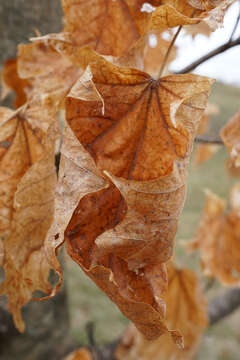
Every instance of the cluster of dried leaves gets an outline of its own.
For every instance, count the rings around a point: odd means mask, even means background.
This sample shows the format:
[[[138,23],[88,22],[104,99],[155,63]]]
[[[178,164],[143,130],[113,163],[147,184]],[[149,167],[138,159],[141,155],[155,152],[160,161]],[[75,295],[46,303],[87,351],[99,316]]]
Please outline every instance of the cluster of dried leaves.
[[[90,0],[86,2],[73,0],[62,0],[64,15],[63,32],[34,38],[32,43],[19,46],[17,60],[7,62],[2,74],[4,95],[11,89],[16,91],[16,111],[0,108],[0,227],[1,231],[0,260],[5,271],[5,279],[0,288],[0,292],[7,295],[9,308],[20,331],[25,330],[21,314],[21,307],[32,298],[36,289],[53,296],[61,284],[62,272],[56,256],[59,247],[65,240],[68,253],[91,279],[109,296],[147,339],[156,341],[156,347],[166,344],[162,357],[167,359],[172,344],[164,338],[156,340],[161,334],[171,335],[180,348],[183,344],[182,335],[175,329],[181,329],[187,345],[184,355],[176,348],[176,358],[185,359],[193,353],[200,335],[207,323],[204,301],[199,301],[197,281],[194,274],[186,270],[176,270],[172,264],[166,265],[171,257],[178,219],[184,204],[186,185],[186,171],[194,139],[206,106],[212,79],[191,74],[159,76],[170,42],[162,39],[162,32],[178,26],[203,22],[214,29],[221,23],[229,1],[151,0],[152,12],[141,11],[144,0],[113,1],[109,0]],[[59,274],[59,282],[53,290],[48,278],[51,267]],[[236,146],[229,142],[227,129],[223,135],[237,167]],[[139,333],[133,352],[142,352],[141,344],[147,341]],[[61,148],[61,160],[57,180],[54,156]],[[155,50],[149,46],[148,39],[154,33],[159,40]],[[176,298],[182,298],[181,311],[176,318]],[[158,53],[157,61],[149,59],[153,52]]]

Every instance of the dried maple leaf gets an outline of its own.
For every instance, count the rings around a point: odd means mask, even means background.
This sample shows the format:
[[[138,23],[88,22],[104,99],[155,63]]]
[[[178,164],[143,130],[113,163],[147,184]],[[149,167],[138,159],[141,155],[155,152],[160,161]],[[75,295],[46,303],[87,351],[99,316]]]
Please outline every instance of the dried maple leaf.
[[[220,145],[212,144],[198,144],[194,153],[193,164],[195,166],[197,166],[207,161],[220,149]]]
[[[65,360],[92,360],[92,358],[91,354],[87,349],[83,348],[80,349],[75,351],[70,354],[63,359]]]
[[[160,296],[155,297],[155,289],[160,294],[165,292],[167,284],[164,265],[171,255],[178,217],[182,209],[185,195],[185,185],[186,167],[197,127],[206,103],[211,80],[193,75],[170,76],[155,80],[145,73],[132,69],[116,67],[88,49],[81,49],[82,57],[76,56],[76,61],[82,61],[81,66],[90,63],[93,85],[90,92],[88,81],[86,88],[83,81],[79,99],[68,97],[66,105],[68,123],[81,143],[93,158],[98,169],[104,172],[109,184],[108,188],[85,196],[79,203],[66,230],[67,244],[69,254],[111,299],[116,302],[123,313],[133,321],[136,325],[149,339],[157,337],[167,329],[164,323],[165,306]],[[95,88],[102,101],[87,101],[88,94],[92,100],[92,92]],[[105,111],[103,115],[103,104]]]
[[[217,277],[224,284],[238,285],[240,280],[240,268],[239,264],[240,254],[239,240],[240,226],[240,214],[238,206],[232,207],[232,209],[225,213],[225,202],[214,194],[210,192],[207,192],[207,198],[202,217],[193,242],[188,245],[188,248],[193,249],[199,249],[201,252],[202,265],[204,273],[209,276]]]
[[[34,291],[39,290],[45,293],[49,293],[51,289],[51,285],[48,281],[50,267],[43,246],[45,237],[52,220],[53,212],[54,195],[56,183],[56,173],[54,163],[54,152],[52,152],[52,156],[48,155],[33,165],[31,167],[21,179],[14,197],[14,207],[13,218],[11,222],[10,233],[4,242],[5,252],[4,265],[5,275],[5,279],[0,288],[0,293],[8,296],[8,309],[12,313],[16,327],[18,328],[20,332],[24,331],[24,324],[21,314],[21,309],[24,304],[31,300]]]
[[[31,109],[35,106],[32,102],[37,102],[44,110],[44,106],[47,105],[51,112],[56,111],[61,107],[64,98],[67,94],[82,72],[81,69],[75,67],[67,58],[62,56],[44,41],[35,41],[34,43],[25,45],[21,44],[18,47],[18,72],[20,77],[27,80],[31,85],[31,89],[28,93],[28,101],[31,102]]]
[[[222,26],[224,18],[225,13],[228,8],[233,2],[234,0],[205,1],[199,0],[192,0],[188,1],[182,0],[164,0],[160,3],[168,4],[172,5],[176,10],[187,17],[192,18],[200,19],[206,23],[210,27],[211,31],[213,31]],[[186,23],[181,25],[188,25]],[[199,20],[194,23],[200,22]]]
[[[54,142],[47,137],[40,123],[38,127],[30,121],[26,107],[14,112],[6,108],[1,108],[1,122],[0,131],[2,143],[2,149],[0,163],[0,204],[1,220],[0,225],[1,235],[4,241],[4,260],[5,280],[1,285],[0,293],[8,295],[8,306],[14,318],[15,323],[20,331],[24,331],[24,324],[21,317],[21,307],[30,300],[35,289],[50,292],[50,284],[48,284],[48,274],[50,269],[43,248],[44,239],[51,221],[53,205],[53,194],[55,190],[55,185]]]
[[[223,0],[218,3],[217,7],[214,8],[208,12],[206,17],[204,17],[204,20],[209,26],[213,31],[220,27],[223,27],[224,18],[225,14],[229,7],[235,0]]]
[[[203,35],[207,37],[211,37],[210,36],[213,30],[206,22],[202,21],[200,23],[191,25],[186,25],[184,28],[187,34],[191,35],[193,39],[199,34]]]
[[[216,104],[210,103],[208,103],[206,109],[202,118],[199,124],[197,133],[200,135],[209,131],[209,121],[211,116],[213,115],[217,115],[219,112],[219,108]]]
[[[234,115],[220,131],[220,135],[230,155],[227,161],[227,167],[231,175],[240,177],[240,111]]]
[[[71,218],[73,212],[82,198],[87,194],[103,189],[107,187],[107,182],[96,167],[92,158],[78,141],[67,124],[66,122],[64,130],[61,152],[60,167],[58,177],[58,181],[55,193],[54,210],[54,217],[51,226],[48,231],[44,244],[46,255],[51,266],[59,275],[59,281],[56,288],[52,291],[51,296],[54,296],[62,281],[62,272],[61,267],[56,257],[57,250],[64,240],[64,232]]]
[[[230,191],[229,198],[230,205],[233,210],[240,211],[240,184],[238,183],[232,187]]]
[[[21,113],[17,114],[6,108],[1,108],[0,115],[1,120],[0,124],[1,144],[0,175],[0,211],[1,215],[0,222],[0,231],[2,233],[9,228],[10,223],[12,216],[13,197],[17,187],[18,183],[29,167],[41,157],[43,152],[43,147],[40,139],[42,139],[44,134],[40,129],[32,129],[30,123],[21,117]]]
[[[222,0],[188,0],[188,3],[192,6],[197,9],[206,10],[211,10],[215,8],[221,4]]]
[[[174,27],[179,25],[195,23],[199,20],[189,18],[180,13],[171,6],[167,4],[156,8],[154,12],[150,13],[141,11],[141,7],[146,2],[143,0],[124,0],[120,1],[104,0],[92,0],[87,3],[81,2],[74,0],[63,0],[64,20],[65,26],[63,31],[67,34],[73,46],[80,46],[89,45],[98,52],[105,55],[120,56],[127,52],[138,39],[142,35],[151,30],[162,28]],[[148,2],[152,4],[158,4],[161,2],[152,1]]]
[[[184,338],[184,349],[179,349],[171,340],[167,334],[156,340],[152,341],[148,341],[137,330],[133,325],[129,326],[123,336],[121,342],[116,351],[116,359],[135,360],[139,359],[144,360],[167,360],[171,359],[182,360],[187,360],[192,359],[197,349],[201,335],[206,327],[208,322],[207,317],[207,306],[197,278],[193,271],[186,269],[176,269],[172,263],[168,264],[169,286],[168,292],[165,298],[167,307],[166,322],[169,328],[176,328],[180,330]]]
[[[26,101],[26,93],[30,85],[28,81],[19,77],[17,70],[17,60],[15,59],[8,59],[4,64],[1,75],[2,84],[1,99],[3,99],[7,96],[9,92],[13,90],[16,94],[16,98],[14,102],[14,106],[17,108],[23,105]]]
[[[77,46],[90,45],[97,51],[106,55],[119,56],[126,52],[133,42],[137,40],[139,36],[136,23],[134,18],[141,15],[140,9],[145,0],[116,1],[102,0],[91,0],[86,3],[81,1],[71,0],[63,0],[62,3],[64,14],[64,31],[70,35],[73,45]]]

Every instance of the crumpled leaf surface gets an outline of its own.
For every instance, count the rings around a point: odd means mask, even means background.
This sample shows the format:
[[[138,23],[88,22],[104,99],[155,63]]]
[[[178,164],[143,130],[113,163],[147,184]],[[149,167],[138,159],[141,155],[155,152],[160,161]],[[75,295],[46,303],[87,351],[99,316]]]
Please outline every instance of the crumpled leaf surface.
[[[156,81],[145,73],[133,69],[119,68],[87,49],[83,49],[85,56],[77,57],[90,64],[94,86],[103,99],[105,111],[103,115],[102,101],[87,101],[69,97],[66,104],[67,121],[78,139],[94,160],[98,169],[102,171],[108,181],[108,188],[85,196],[79,202],[66,231],[68,253],[112,300],[118,305],[122,312],[134,322],[137,327],[149,339],[154,339],[167,330],[164,322],[165,306],[159,294],[165,294],[167,282],[165,264],[171,255],[178,217],[184,204],[186,167],[197,127],[206,103],[211,80],[193,75],[169,76]],[[81,90],[81,97],[84,91],[84,85]],[[85,93],[89,95],[89,87]],[[173,332],[173,337],[179,336]]]
[[[172,263],[168,263],[168,267],[169,287],[165,299],[167,307],[166,320],[168,328],[178,328],[184,337],[184,349],[180,349],[171,341],[170,336],[166,334],[154,341],[147,341],[143,336],[132,324],[127,328],[115,353],[117,360],[160,360],[167,360],[171,359],[180,360],[191,360],[196,353],[201,335],[206,327],[208,322],[207,317],[207,309],[206,302],[200,287],[197,277],[193,271],[186,269],[177,269]]]
[[[138,16],[143,16],[140,10],[144,0],[126,0],[120,1],[98,0],[91,0],[87,2],[72,0],[63,0],[62,3],[64,14],[64,32],[70,35],[73,45],[78,46],[88,45],[93,47],[98,52],[107,55],[119,56],[126,52],[129,48],[139,37],[136,21]]]
[[[207,193],[206,203],[200,222],[199,226],[196,231],[195,237],[193,242],[188,244],[188,248],[192,250],[200,249],[201,253],[202,268],[205,274],[209,276],[215,277],[224,284],[239,285],[240,277],[240,248],[239,244],[240,222],[239,191],[239,187],[232,191],[231,196],[230,210],[226,212],[226,206],[225,201],[209,191]],[[233,200],[237,196],[237,205]]]
[[[192,0],[188,1],[182,0],[162,0],[161,4],[162,3],[171,5],[178,11],[182,14],[188,17],[192,18],[194,17],[200,19],[210,27],[211,31],[215,31],[215,30],[223,25],[224,16],[227,9],[232,4],[234,0],[205,1],[200,0]]]
[[[151,13],[141,11],[142,5],[146,2],[143,0],[125,0],[121,1],[101,0],[92,0],[87,3],[74,0],[63,0],[64,19],[65,25],[63,32],[67,34],[73,46],[81,46],[88,45],[98,52],[105,55],[120,56],[127,52],[139,38],[141,35],[145,34],[149,31],[161,28],[166,28],[195,23],[200,19],[193,19],[178,12],[175,8],[168,4],[159,6]],[[152,1],[147,2],[151,4],[160,4],[160,2]]]
[[[90,353],[87,349],[83,348],[80,348],[80,349],[73,352],[64,358],[64,360],[92,360],[92,357]]]
[[[7,108],[2,107],[0,110],[1,123],[0,132],[1,148],[0,171],[0,211],[1,215],[0,220],[0,230],[2,235],[9,228],[12,217],[13,205],[13,197],[20,180],[30,166],[35,162],[39,160],[42,155],[44,150],[41,141],[44,134],[40,129],[32,129],[30,124],[26,120],[21,118],[21,114],[17,114]]]
[[[75,67],[66,57],[62,56],[49,45],[47,41],[36,41],[29,44],[20,44],[18,47],[18,70],[19,76],[27,81],[31,84],[31,89],[28,93],[28,101],[40,103],[43,109],[47,106],[52,112],[57,111],[62,104],[63,100],[75,82],[82,73],[81,69]],[[31,108],[33,108],[35,104],[31,104]]]
[[[50,228],[46,236],[44,247],[48,261],[51,266],[59,276],[59,281],[56,288],[52,290],[51,296],[53,296],[61,285],[62,277],[62,272],[61,267],[56,257],[58,247],[64,242],[64,232],[71,218],[73,212],[84,195],[103,189],[107,187],[107,183],[95,165],[93,160],[88,153],[78,141],[66,122],[64,129],[60,165],[54,203],[54,217]]]
[[[21,314],[21,309],[23,305],[32,299],[34,291],[39,290],[45,293],[49,293],[51,289],[51,285],[48,281],[50,268],[43,246],[43,241],[45,237],[52,220],[53,212],[53,204],[56,179],[56,174],[53,160],[54,154],[52,158],[48,155],[38,162],[33,165],[26,173],[19,184],[14,199],[14,208],[13,218],[11,224],[11,232],[4,243],[5,249],[5,257],[4,261],[5,279],[0,288],[0,293],[8,296],[8,307],[13,316],[15,324],[19,331],[23,332],[25,327]]]
[[[14,104],[15,108],[17,108],[23,105],[26,101],[26,93],[30,85],[28,81],[19,77],[17,69],[17,59],[10,59],[6,61],[5,62],[2,70],[1,77],[1,100],[3,100],[8,94],[10,92],[13,90],[16,94],[16,99],[15,97]]]
[[[229,157],[227,161],[227,167],[231,175],[239,177],[240,175],[240,111],[233,116],[221,130],[220,135],[229,153]]]
[[[221,145],[213,144],[197,144],[194,154],[193,163],[194,166],[197,166],[207,161],[212,158],[219,149],[220,149]]]
[[[62,1],[64,13],[64,27],[62,32],[58,34],[50,34],[40,39],[49,41],[54,48],[62,54],[70,56],[77,49],[87,45],[99,53],[104,55],[108,55],[116,58],[119,65],[143,69],[143,63],[144,49],[146,45],[148,33],[154,31],[161,31],[181,25],[192,24],[196,24],[202,20],[198,17],[192,17],[194,9],[191,6],[191,16],[186,15],[167,2],[163,4],[159,1],[149,1],[149,4],[158,5],[153,12],[147,12],[141,10],[145,1],[141,0],[123,0],[119,1],[105,0],[92,0],[87,3],[74,0],[66,0]]]
[[[0,131],[2,143],[2,149],[0,167],[0,187],[1,235],[4,247],[4,261],[5,279],[0,288],[0,293],[8,296],[8,306],[14,318],[15,324],[20,331],[24,331],[24,324],[21,317],[21,307],[32,298],[32,293],[36,290],[47,292],[51,291],[48,281],[49,266],[43,248],[43,242],[52,218],[53,208],[53,199],[56,183],[56,174],[54,158],[54,142],[46,143],[46,134],[42,129],[39,117],[39,127],[35,127],[28,118],[26,107],[14,112],[6,108],[1,108],[1,126]]]

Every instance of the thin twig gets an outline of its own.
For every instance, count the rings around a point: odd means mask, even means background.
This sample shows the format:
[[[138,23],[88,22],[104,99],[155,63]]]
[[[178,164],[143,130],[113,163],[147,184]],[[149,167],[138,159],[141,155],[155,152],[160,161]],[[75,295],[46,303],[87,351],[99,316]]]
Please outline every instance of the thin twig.
[[[240,288],[234,288],[227,291],[223,294],[216,296],[210,303],[208,309],[208,313],[209,321],[210,325],[212,325],[219,321],[230,314],[237,309],[240,305]]]
[[[169,46],[165,56],[162,64],[160,69],[158,78],[160,78],[161,77],[166,65],[168,59],[175,42],[182,28],[182,26],[179,26],[179,27],[172,40]]]
[[[234,35],[238,26],[240,19],[240,1],[238,1],[239,11],[239,13],[234,26],[230,37],[229,40],[229,42],[232,41]]]
[[[214,138],[207,136],[198,136],[195,138],[195,142],[200,143],[213,144],[224,145],[224,144],[220,137]]]
[[[232,40],[227,42],[224,44],[213,50],[192,63],[181,70],[180,71],[176,71],[175,74],[184,74],[194,70],[197,67],[206,61],[217,55],[218,55],[235,46],[240,45],[240,38],[239,36],[236,40],[232,41]]]

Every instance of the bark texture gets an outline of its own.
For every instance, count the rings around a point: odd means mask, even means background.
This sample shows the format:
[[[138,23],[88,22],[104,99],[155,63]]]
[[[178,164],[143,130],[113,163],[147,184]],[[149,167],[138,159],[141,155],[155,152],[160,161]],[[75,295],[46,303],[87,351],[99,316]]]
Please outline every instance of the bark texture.
[[[61,0],[0,0],[0,32],[1,36],[0,47],[0,64],[7,59],[16,56],[17,46],[20,42],[28,42],[29,37],[35,36],[35,29],[39,30],[41,34],[45,34],[59,31],[61,27]]]

